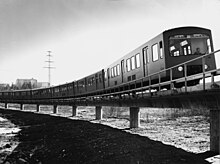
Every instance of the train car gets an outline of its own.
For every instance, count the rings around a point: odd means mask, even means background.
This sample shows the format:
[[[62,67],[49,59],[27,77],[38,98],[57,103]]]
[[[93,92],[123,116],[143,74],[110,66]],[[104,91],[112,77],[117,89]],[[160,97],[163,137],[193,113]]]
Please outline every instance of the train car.
[[[211,31],[208,29],[201,28],[195,27],[184,27],[182,28],[178,28],[166,31],[164,34],[165,54],[168,54],[165,56],[166,68],[168,68],[201,56],[202,55],[210,53],[214,51],[213,43],[212,38]],[[191,75],[202,72],[202,61],[200,60],[195,60],[197,61],[190,62],[187,66],[187,75]],[[210,55],[210,56],[205,58],[205,67],[206,71],[212,70],[216,69],[216,64],[215,60],[214,55]],[[183,66],[180,66],[173,71],[173,77],[175,78],[182,77],[184,73],[183,68]]]
[[[104,69],[101,70],[88,76],[74,82],[75,83],[74,87],[75,95],[78,96],[82,94],[92,93],[92,92],[96,91],[100,90],[99,91],[105,88],[104,77]]]
[[[60,96],[60,86],[54,86],[50,88],[52,89],[51,90],[52,98],[59,98]]]
[[[46,87],[48,88],[42,88],[32,89],[32,98],[35,99],[43,99],[47,98],[49,98],[47,99],[52,98],[52,91],[51,87]]]
[[[181,28],[176,28],[165,31],[160,34],[121,58],[106,68],[105,69],[105,87],[113,87],[125,83],[138,79],[142,78],[175,66],[182,63],[196,58],[204,54],[214,51],[211,30],[197,27],[179,27]],[[187,75],[190,75],[202,72],[202,60],[192,62],[187,65]],[[205,58],[205,67],[206,71],[216,69],[216,65],[214,55]],[[184,71],[183,66],[181,66],[172,70],[172,79],[183,77],[184,75]],[[160,75],[162,81],[170,79],[170,71],[165,71]],[[152,76],[151,78],[152,82],[158,82],[158,76]],[[200,80],[195,80],[197,81],[193,81],[192,85],[198,84]]]
[[[73,97],[75,95],[74,86],[74,82],[69,82],[71,83],[67,83],[67,93],[68,97]]]
[[[61,85],[59,85],[59,90],[58,95],[55,96],[66,98],[74,96],[74,82],[70,82],[72,83],[68,83]]]
[[[7,91],[7,97],[10,99],[17,99],[15,100],[24,99],[30,99],[32,94],[30,89],[25,89],[27,90],[19,90]],[[6,93],[6,91],[4,94],[4,98]]]
[[[12,91],[1,91],[0,94],[0,99],[4,99],[2,100],[8,99],[6,100],[11,99],[12,99],[14,94],[14,92]]]
[[[75,92],[75,96],[79,96],[79,95],[87,93],[86,92],[86,81],[87,83],[86,78],[82,78],[82,79],[75,81],[75,87],[74,85]]]
[[[98,90],[104,89],[104,70],[102,70],[86,77],[85,80],[86,78],[86,92],[90,93],[91,92]]]

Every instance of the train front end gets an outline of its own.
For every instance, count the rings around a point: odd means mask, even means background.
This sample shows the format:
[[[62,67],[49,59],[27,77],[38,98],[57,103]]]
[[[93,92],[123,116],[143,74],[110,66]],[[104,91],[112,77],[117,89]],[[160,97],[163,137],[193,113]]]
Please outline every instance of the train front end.
[[[187,75],[188,76],[200,73],[202,73],[203,69],[203,65],[206,72],[207,71],[208,71],[216,69],[216,64],[214,54],[204,57],[204,59],[200,59],[192,61],[184,65],[185,64],[181,65],[178,64],[180,64],[189,61],[207,54],[209,54],[214,51],[212,38],[211,31],[208,29],[201,28],[195,27],[181,27],[183,28],[178,28],[170,30],[164,32],[164,43],[166,48],[165,50],[166,58],[165,60],[166,64],[166,68],[170,68],[175,66],[180,65],[172,69],[173,75],[173,79],[179,78],[183,77]],[[194,81],[193,80],[192,85],[194,85],[199,83],[199,79]]]

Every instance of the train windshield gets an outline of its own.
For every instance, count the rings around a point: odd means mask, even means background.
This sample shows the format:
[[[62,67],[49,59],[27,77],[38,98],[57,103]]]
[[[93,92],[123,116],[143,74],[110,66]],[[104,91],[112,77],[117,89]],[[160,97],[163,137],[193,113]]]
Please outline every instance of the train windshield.
[[[211,51],[211,47],[210,38],[208,35],[204,34],[192,34],[188,35],[175,35],[170,37],[169,40],[169,47],[170,55],[173,56],[178,56],[195,55],[201,55],[212,52]]]

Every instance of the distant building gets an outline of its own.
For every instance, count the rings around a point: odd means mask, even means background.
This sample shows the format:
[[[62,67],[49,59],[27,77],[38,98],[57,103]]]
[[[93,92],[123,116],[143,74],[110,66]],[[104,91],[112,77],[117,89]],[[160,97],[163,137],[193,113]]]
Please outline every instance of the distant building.
[[[8,87],[6,86],[10,84],[0,83],[0,87],[3,88],[4,87]]]
[[[16,86],[20,89],[21,89],[23,85],[27,84],[31,84],[32,89],[33,88],[36,88],[37,86],[37,80],[32,78],[33,79],[17,79],[16,82]]]
[[[10,89],[10,85],[5,83],[0,83],[0,90],[3,91],[1,90],[6,90]]]
[[[49,87],[49,83],[47,82],[37,82],[37,80],[32,78],[33,79],[17,79],[15,85],[18,89],[25,89],[42,88]]]
[[[37,88],[42,88],[49,87],[49,82],[37,82]]]

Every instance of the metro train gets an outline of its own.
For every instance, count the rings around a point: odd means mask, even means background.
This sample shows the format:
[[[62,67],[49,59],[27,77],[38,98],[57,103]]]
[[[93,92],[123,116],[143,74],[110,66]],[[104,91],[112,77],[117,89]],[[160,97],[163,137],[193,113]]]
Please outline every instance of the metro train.
[[[13,99],[17,100],[22,99],[45,99],[68,98],[84,97],[97,94],[109,93],[131,89],[130,87],[135,81],[135,87],[141,87],[141,83],[136,82],[140,79],[175,66],[182,63],[196,58],[202,55],[210,53],[214,51],[211,30],[198,27],[180,27],[167,30],[161,33],[152,39],[137,48],[105,68],[95,73],[81,79],[68,83],[56,86],[45,88],[27,90],[5,91],[0,93],[0,99]],[[160,79],[156,76],[151,76],[151,84],[159,81],[164,81],[169,80],[171,75],[173,80],[184,77],[184,69],[181,65],[172,70],[172,76],[168,70],[160,74]],[[201,73],[203,69],[201,60],[194,61],[187,65],[187,75],[191,75]],[[216,69],[216,64],[214,55],[212,54],[205,58],[205,69],[208,71]],[[195,85],[199,83],[199,79],[193,80],[187,85]],[[182,87],[184,83],[175,84],[176,87]],[[142,83],[145,86],[149,85],[149,80]],[[164,86],[168,88],[170,86]],[[124,85],[129,83],[129,85]]]

